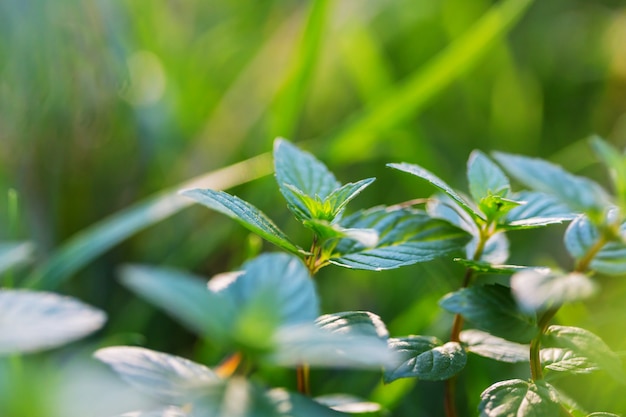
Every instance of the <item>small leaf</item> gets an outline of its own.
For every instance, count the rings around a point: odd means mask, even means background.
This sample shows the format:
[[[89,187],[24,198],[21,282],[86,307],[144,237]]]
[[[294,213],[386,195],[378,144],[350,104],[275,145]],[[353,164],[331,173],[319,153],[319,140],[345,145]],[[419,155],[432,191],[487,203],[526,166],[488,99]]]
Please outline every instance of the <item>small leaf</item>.
[[[541,381],[531,382],[515,379],[495,383],[482,393],[479,408],[482,417],[515,417],[519,416],[530,417],[537,417],[558,416],[560,412],[559,397],[557,391],[550,385]]]
[[[572,273],[566,274],[555,272],[536,270],[527,270],[518,272],[511,277],[511,288],[514,296],[522,310],[529,313],[533,312],[544,311],[550,308],[557,308],[566,303],[582,300],[589,297],[595,293],[597,288],[594,282],[585,275],[580,273]]]
[[[232,300],[220,296],[208,290],[206,281],[186,273],[172,269],[143,266],[125,266],[121,271],[121,280],[123,284],[136,293],[177,319],[191,330],[200,335],[207,336],[224,341],[233,325],[235,308]]]
[[[341,186],[334,176],[326,166],[309,153],[301,150],[286,140],[279,138],[274,143],[274,161],[276,178],[280,191],[286,199],[290,208],[299,220],[316,218],[308,208],[294,193],[294,188],[300,191],[305,195],[313,198],[317,198],[321,201],[325,200],[330,194]]]
[[[249,203],[237,197],[222,191],[217,191],[209,189],[192,189],[179,192],[185,196],[193,199],[198,202],[235,220],[246,228],[279,247],[295,254],[301,254],[305,252],[295,244],[260,210]]]
[[[605,412],[595,412],[590,414],[586,417],[620,417],[619,415],[611,413]]]
[[[593,137],[590,142],[592,148],[596,154],[602,161],[609,172],[618,199],[622,210],[626,210],[626,156],[607,142],[598,137]]]
[[[346,205],[372,183],[375,181],[375,178],[369,178],[353,183],[348,183],[333,191],[329,195],[324,201],[330,206],[333,220],[337,216],[341,215]]]
[[[0,274],[15,266],[19,265],[28,261],[32,255],[33,251],[33,247],[31,243],[27,242],[11,243],[4,242],[6,243],[0,243]]]
[[[541,360],[543,367],[548,370],[558,372],[565,372],[571,374],[586,374],[599,369],[597,365],[593,363],[586,357],[577,355],[576,353],[568,349],[556,348],[545,348],[540,351]]]
[[[350,335],[362,335],[373,336],[385,340],[390,336],[384,323],[378,315],[365,311],[348,311],[323,315],[317,318],[315,322],[322,329],[335,333]]]
[[[436,338],[427,336],[410,336],[401,338],[391,338],[388,343],[391,350],[397,353],[400,360],[391,367],[385,369],[384,380],[388,383],[400,378],[413,377],[424,380],[437,381],[448,379],[460,372],[465,366],[467,359],[465,351],[458,342],[450,342],[443,344]]]
[[[510,190],[510,184],[508,178],[501,169],[484,154],[478,150],[474,150],[468,159],[467,174],[470,192],[475,202],[480,202],[483,198],[494,195],[503,197],[507,197]]]
[[[28,353],[60,346],[84,337],[100,328],[106,320],[106,315],[101,311],[72,298],[58,295],[53,293],[22,290],[0,290],[0,356],[18,353]]]
[[[567,221],[573,220],[577,215],[566,205],[557,198],[549,194],[533,191],[522,191],[512,196],[515,200],[524,203],[509,211],[504,222],[506,229],[526,229],[546,226],[552,224],[558,224]]]
[[[578,260],[586,256],[598,241],[600,237],[600,233],[587,216],[578,216],[570,225],[566,231],[564,238],[566,248],[572,257]],[[626,273],[626,243],[622,241],[613,241],[605,244],[599,252],[597,252],[589,266],[591,269],[604,274],[613,275],[620,275]],[[620,230],[621,234],[626,233],[626,222],[621,225]],[[609,216],[616,212],[610,211]]]
[[[567,172],[560,167],[544,160],[499,152],[494,152],[494,157],[510,175],[526,186],[536,191],[544,192],[555,196],[574,211],[589,213],[594,216],[601,214],[610,203],[610,197],[600,185],[586,178],[577,176]]]
[[[499,195],[489,195],[479,200],[478,206],[482,213],[484,213],[488,222],[493,222],[502,223],[501,219],[506,216],[506,214],[514,208],[521,205],[521,202],[505,198]]]
[[[465,330],[460,333],[460,339],[466,347],[468,351],[480,356],[496,360],[502,362],[514,363],[525,362],[529,362],[529,345],[525,345],[508,341],[479,330]]]
[[[354,414],[378,415],[383,411],[381,405],[376,403],[364,400],[364,399],[347,394],[329,394],[317,397],[314,400],[332,409],[343,413]]]
[[[442,180],[434,174],[418,165],[406,163],[389,163],[387,166],[419,177],[429,182],[449,196],[466,212],[474,219],[483,219],[483,216],[473,209],[467,201],[458,193]]]
[[[344,228],[337,224],[332,224],[324,220],[314,220],[304,220],[303,225],[313,230],[315,234],[325,240],[345,238],[351,239],[357,241],[362,245],[369,248],[376,246],[378,242],[378,232],[373,229],[368,229]]]
[[[183,405],[202,395],[209,386],[219,383],[220,379],[213,371],[202,365],[183,358],[139,347],[121,346],[116,346],[97,350],[94,355],[97,359],[107,364],[127,383],[142,392],[164,401],[171,405]]]
[[[587,330],[574,327],[551,325],[545,333],[546,345],[568,349],[574,352],[575,355],[586,357],[592,362],[597,364],[599,368],[605,371],[616,380],[622,383],[626,383],[626,376],[622,370],[621,361],[618,355],[611,350],[598,336]]]
[[[452,313],[461,314],[478,329],[486,331],[496,336],[520,343],[527,343],[537,334],[536,319],[521,312],[518,308],[511,294],[510,289],[501,285],[494,285],[474,286],[446,295],[440,302],[441,307]]]
[[[337,244],[334,256],[329,260],[333,264],[350,268],[373,270],[382,270],[395,268],[420,262],[425,262],[461,249],[470,238],[465,232],[444,221],[430,218],[426,213],[414,209],[377,207],[364,211],[358,212],[342,221],[342,227],[360,229],[372,229],[377,231],[379,238],[377,245],[373,248],[369,248],[360,243],[350,239],[343,239]]]

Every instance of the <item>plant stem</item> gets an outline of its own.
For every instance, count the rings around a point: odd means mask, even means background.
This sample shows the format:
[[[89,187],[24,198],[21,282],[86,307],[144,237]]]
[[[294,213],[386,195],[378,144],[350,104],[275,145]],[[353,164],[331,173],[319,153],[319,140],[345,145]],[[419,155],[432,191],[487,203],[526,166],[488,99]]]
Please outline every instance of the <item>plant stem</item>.
[[[298,392],[304,395],[309,396],[311,395],[309,378],[310,368],[308,365],[304,364],[297,367],[296,371],[297,373],[297,386]]]

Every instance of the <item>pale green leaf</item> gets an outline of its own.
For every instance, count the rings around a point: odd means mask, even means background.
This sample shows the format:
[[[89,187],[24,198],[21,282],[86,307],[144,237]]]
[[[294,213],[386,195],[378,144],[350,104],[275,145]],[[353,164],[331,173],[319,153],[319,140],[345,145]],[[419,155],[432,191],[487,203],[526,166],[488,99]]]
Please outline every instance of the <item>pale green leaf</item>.
[[[391,338],[388,342],[390,349],[398,354],[399,361],[385,369],[384,380],[388,383],[400,378],[415,377],[423,380],[436,381],[448,379],[460,372],[465,366],[467,359],[466,353],[462,346],[456,342],[441,343],[437,338],[425,336],[410,336],[399,338]]]
[[[527,343],[537,334],[536,318],[525,314],[519,310],[509,288],[496,284],[480,286],[477,285],[448,294],[440,302],[441,307],[452,313],[463,315],[474,327],[514,342]]]
[[[372,229],[377,231],[379,239],[375,247],[369,248],[358,242],[350,239],[342,239],[337,245],[333,256],[329,261],[334,264],[350,268],[374,270],[381,270],[395,268],[420,262],[428,261],[462,249],[470,238],[468,234],[444,221],[430,218],[426,213],[417,210],[402,208],[394,208],[376,207],[369,210],[358,212],[342,221],[342,227],[360,229]]]
[[[532,382],[515,379],[495,383],[484,391],[481,395],[481,401],[479,405],[480,417],[539,417],[558,416],[560,413],[559,396],[556,390],[548,384],[542,381]]]
[[[549,271],[535,270],[527,270],[518,272],[511,277],[511,289],[516,300],[521,309],[529,313],[533,312],[544,311],[550,308],[557,308],[566,303],[585,299],[593,295],[597,290],[596,284],[589,278],[585,275],[580,273],[562,273]]]
[[[333,409],[331,406],[324,403],[299,394],[291,392],[281,388],[276,388],[265,393],[266,398],[268,398],[276,411],[276,417],[338,417],[345,416],[344,412],[339,412],[342,410]],[[251,417],[258,417],[254,413]],[[226,416],[221,414],[215,417]]]
[[[591,362],[587,357],[578,355],[573,350],[558,348],[545,348],[540,351],[541,362],[544,369],[557,372],[572,374],[586,374],[599,369],[597,365]],[[546,376],[550,379],[550,374]]]
[[[246,228],[279,247],[296,254],[302,254],[304,251],[295,244],[260,210],[249,203],[237,197],[222,191],[217,191],[209,189],[195,189],[182,191],[181,194],[194,200],[199,203],[228,216],[235,220]]]
[[[513,195],[513,199],[523,203],[509,211],[503,224],[506,229],[524,229],[540,227],[552,224],[557,224],[568,221],[573,220],[577,215],[557,198],[549,194],[533,191],[522,191]]]
[[[58,347],[86,336],[102,327],[106,319],[106,315],[101,311],[85,304],[75,299],[48,292],[38,292],[26,290],[0,290],[0,356],[19,353],[28,353]]]
[[[378,416],[382,415],[383,410],[381,405],[349,394],[326,394],[328,395],[318,396],[314,400],[334,410],[344,413],[355,415]]]
[[[469,156],[467,167],[467,176],[469,184],[469,189],[474,201],[478,203],[484,198],[492,195],[496,195],[502,197],[507,197],[510,190],[510,185],[509,180],[502,170],[483,153],[475,149]]]
[[[626,210],[626,156],[607,142],[598,137],[593,137],[590,142],[592,148],[596,154],[602,161],[610,174],[614,189],[622,210]]]
[[[33,247],[31,243],[27,242],[21,242],[17,243],[9,242],[0,243],[0,274],[14,267],[29,261],[33,253]]]
[[[330,206],[333,219],[341,215],[347,204],[371,184],[375,181],[375,178],[369,178],[353,183],[348,183],[330,193],[324,202]]]
[[[525,362],[529,362],[529,345],[515,343],[479,330],[471,329],[460,332],[460,339],[468,351],[477,355],[503,362],[514,363]]]
[[[544,271],[549,269],[542,267],[526,266],[517,265],[499,264],[491,264],[487,262],[483,261],[473,261],[465,259],[459,258],[455,258],[454,261],[459,263],[478,272],[484,273],[507,274],[527,270]]]

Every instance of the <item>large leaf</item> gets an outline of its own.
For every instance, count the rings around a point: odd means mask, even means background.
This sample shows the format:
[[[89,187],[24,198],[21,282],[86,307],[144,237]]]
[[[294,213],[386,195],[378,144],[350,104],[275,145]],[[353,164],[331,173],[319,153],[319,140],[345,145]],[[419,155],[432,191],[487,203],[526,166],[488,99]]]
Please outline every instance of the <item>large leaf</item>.
[[[553,195],[559,199],[573,210],[588,213],[595,216],[601,214],[610,203],[610,197],[602,187],[589,179],[577,176],[567,172],[560,167],[544,160],[499,152],[494,152],[494,157],[510,175],[526,186],[534,190],[543,192]]]
[[[585,356],[581,356],[572,351],[573,350],[558,348],[543,348],[540,353],[542,366],[547,370],[564,373],[573,374],[585,374],[599,369],[597,365],[592,362]]]
[[[470,206],[470,203],[451,187],[433,173],[418,165],[406,163],[389,163],[387,166],[419,177],[429,182],[452,199],[466,212],[474,219],[481,219],[484,217]]]
[[[523,203],[509,211],[504,222],[506,229],[525,229],[545,226],[552,224],[556,224],[572,220],[577,216],[568,206],[552,195],[541,192],[531,191],[521,191],[512,196],[515,200]]]
[[[249,230],[257,234],[268,241],[290,252],[297,254],[303,253],[303,250],[295,244],[260,210],[249,203],[237,197],[222,191],[217,191],[209,189],[194,189],[182,191],[181,194],[190,198],[208,207],[232,218]]]
[[[375,247],[369,248],[354,240],[343,239],[337,244],[334,255],[329,261],[334,264],[350,268],[374,270],[381,270],[395,268],[420,262],[425,262],[452,252],[461,250],[471,237],[467,233],[444,221],[430,218],[426,213],[417,210],[402,208],[394,208],[376,207],[369,210],[358,212],[342,221],[342,227],[358,229],[373,229],[378,232],[379,240]]]
[[[183,405],[202,395],[203,391],[212,385],[219,383],[220,379],[213,371],[202,365],[183,358],[139,347],[121,346],[103,348],[95,352],[94,357],[107,364],[126,382],[140,391],[163,401],[170,405]]]
[[[542,381],[532,382],[515,379],[495,383],[484,391],[481,395],[481,401],[479,405],[479,409],[481,417],[516,417],[520,416],[529,417],[537,417],[558,416],[560,413],[559,397],[557,391],[550,385]]]
[[[538,330],[535,317],[524,314],[518,308],[511,294],[510,289],[501,285],[494,285],[474,286],[446,295],[440,302],[441,307],[453,313],[460,314],[478,329],[486,331],[496,336],[520,343],[527,343],[537,334]]]
[[[587,216],[578,216],[570,225],[566,231],[564,238],[566,248],[573,258],[578,260],[584,258],[596,244],[600,238],[600,233]],[[615,275],[626,274],[626,243],[622,241],[613,241],[605,244],[595,255],[589,266],[593,270],[606,274]],[[626,233],[626,223],[623,223],[619,229],[622,234]],[[609,215],[615,211],[611,211]]]
[[[529,345],[516,343],[500,338],[479,330],[472,329],[470,330],[465,330],[460,333],[460,339],[468,351],[481,356],[502,362],[515,363],[529,361]]]
[[[0,274],[13,267],[28,261],[32,255],[33,251],[33,245],[27,242],[13,243],[3,242],[5,243],[0,243]]]
[[[24,290],[0,290],[0,356],[16,353],[27,353],[57,347],[81,338],[97,330],[104,324],[106,317],[103,312],[87,305],[72,298],[58,295],[53,293]]]
[[[626,384],[626,379],[619,356],[608,347],[601,338],[589,331],[581,328],[551,325],[544,334],[546,345],[568,349],[574,352],[575,355],[588,358],[591,362],[597,364],[599,368],[605,371],[616,380]]]
[[[124,267],[121,271],[121,281],[129,288],[147,300],[179,320],[190,329],[200,335],[207,336],[224,341],[228,334],[233,324],[235,309],[232,301],[209,291],[205,280],[177,270],[135,265]]]
[[[274,143],[274,162],[276,179],[280,190],[297,218],[301,220],[315,218],[308,207],[295,195],[299,191],[311,198],[317,198],[322,201],[341,186],[334,176],[326,166],[309,153],[301,150],[286,140],[279,138]]]
[[[511,277],[511,288],[514,296],[522,310],[530,313],[540,311],[544,311],[550,308],[557,308],[568,302],[578,301],[589,297],[595,293],[597,288],[594,282],[585,275],[580,273],[569,273],[567,274],[556,272],[537,270],[527,270],[518,272]]]
[[[407,337],[389,339],[389,348],[398,354],[399,358],[398,362],[385,369],[384,380],[388,383],[400,378],[413,377],[424,380],[435,381],[448,379],[460,372],[465,366],[467,359],[466,352],[458,342],[449,342],[444,344],[435,337],[425,336],[409,336]]]

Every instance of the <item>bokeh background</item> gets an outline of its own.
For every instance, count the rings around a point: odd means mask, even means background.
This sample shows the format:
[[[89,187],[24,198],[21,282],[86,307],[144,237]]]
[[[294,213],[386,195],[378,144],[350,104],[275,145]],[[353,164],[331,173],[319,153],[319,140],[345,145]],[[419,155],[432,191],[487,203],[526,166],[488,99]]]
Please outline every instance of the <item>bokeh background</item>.
[[[418,180],[387,169],[384,163],[406,161],[423,165],[459,189],[465,190],[465,162],[472,149],[497,150],[541,156],[605,183],[607,178],[589,151],[586,139],[596,133],[619,147],[626,146],[626,3],[622,0],[469,0],[316,0],[186,0],[56,0],[3,0],[0,4],[0,240],[26,240],[34,243],[33,263],[21,271],[25,284],[58,268],[50,259],[76,264],[47,285],[106,310],[111,320],[99,337],[100,343],[135,343],[214,364],[219,359],[211,346],[200,342],[174,322],[119,286],[115,270],[124,263],[137,262],[179,267],[207,276],[232,269],[260,250],[271,250],[228,219],[200,207],[171,210],[171,216],[136,212],[145,224],[134,234],[103,244],[110,223],[89,237],[91,253],[83,240],[68,250],[67,242],[105,218],[119,218],[121,210],[138,205],[193,178],[270,151],[275,137],[283,136],[318,155],[343,183],[373,176],[379,179],[351,205],[350,210],[427,196],[434,190]],[[448,260],[376,274],[328,267],[320,273],[318,283],[325,311],[370,310],[382,316],[393,335],[434,334],[445,338],[451,318],[437,307],[438,298],[459,286],[463,270]],[[441,384],[408,381],[382,386],[374,373],[314,372],[313,389],[319,394],[346,390],[381,401],[397,416],[441,415]],[[626,312],[623,307],[626,284],[600,277],[604,292],[588,303],[563,308],[556,321],[597,331],[616,351],[626,351]],[[270,172],[268,158],[236,171],[231,191],[267,212],[279,225],[303,243],[310,237],[289,215]],[[602,374],[559,379],[558,385],[590,410],[626,411],[625,391]],[[571,266],[561,242],[564,226],[512,236],[512,262]],[[525,367],[510,367],[473,357],[465,376],[468,410],[475,410],[478,394],[497,378],[528,376]],[[265,370],[267,379],[278,385],[293,386],[291,372]]]

